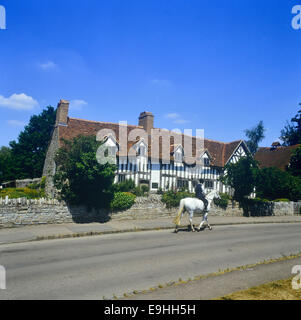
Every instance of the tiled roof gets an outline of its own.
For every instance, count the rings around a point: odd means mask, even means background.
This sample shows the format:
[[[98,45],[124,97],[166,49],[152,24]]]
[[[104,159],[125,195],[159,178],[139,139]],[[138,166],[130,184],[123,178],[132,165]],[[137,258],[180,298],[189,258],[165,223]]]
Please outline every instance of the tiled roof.
[[[273,148],[263,147],[259,148],[254,157],[259,163],[259,167],[261,168],[268,167],[276,167],[282,170],[285,170],[287,165],[289,164],[292,154],[292,153],[296,148],[300,146],[301,145],[293,145],[295,146]]]
[[[59,140],[63,139],[70,140],[74,138],[79,135],[96,135],[99,130],[104,129],[110,129],[115,132],[116,140],[119,141],[119,124],[115,123],[105,122],[101,122],[78,119],[72,118],[68,118],[67,126],[59,126]],[[208,139],[204,139],[204,149],[207,149],[210,154],[212,158],[211,164],[220,167],[224,167],[227,162],[237,147],[241,144],[242,140],[235,141],[230,143],[225,143]],[[196,150],[197,142],[195,137],[192,137],[192,156],[196,156]],[[128,133],[133,129],[142,129],[142,127],[133,125],[127,125],[127,129]],[[162,139],[160,139],[159,156],[161,160],[163,158],[161,144],[162,146]],[[149,135],[148,151],[150,156],[151,148],[151,140]],[[128,150],[136,143],[134,142],[128,142]],[[182,135],[182,146],[184,147],[184,140],[185,135]],[[171,136],[171,145],[174,145],[174,140]],[[172,147],[170,151],[172,154]],[[170,158],[173,159],[172,155]]]

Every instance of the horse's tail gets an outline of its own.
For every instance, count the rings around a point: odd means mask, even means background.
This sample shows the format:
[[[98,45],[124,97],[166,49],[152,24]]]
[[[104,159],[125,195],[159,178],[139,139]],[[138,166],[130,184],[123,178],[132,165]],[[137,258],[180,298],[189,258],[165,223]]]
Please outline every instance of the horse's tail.
[[[180,202],[180,205],[178,213],[176,217],[173,221],[176,225],[179,225],[180,223],[181,216],[184,210],[184,201],[182,200],[184,200],[183,198]]]

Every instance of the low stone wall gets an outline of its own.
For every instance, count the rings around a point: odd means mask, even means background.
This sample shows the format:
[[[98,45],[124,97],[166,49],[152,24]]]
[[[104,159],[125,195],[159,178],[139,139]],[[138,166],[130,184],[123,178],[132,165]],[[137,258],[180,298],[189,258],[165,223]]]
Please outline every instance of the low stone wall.
[[[118,220],[141,219],[152,219],[160,217],[172,218],[176,216],[177,212],[177,208],[169,210],[165,206],[161,201],[161,196],[155,194],[148,197],[137,197],[134,206],[128,210],[120,212],[110,212],[103,210],[98,211],[94,210],[89,210],[84,207],[76,207],[68,206],[63,202],[56,200],[41,199],[29,200],[24,198],[20,199],[4,199],[0,198],[0,227],[10,227],[24,225],[47,224],[56,224],[72,222],[80,223],[99,222],[105,222],[111,219]],[[267,202],[265,206],[256,208],[254,215],[264,216],[271,215],[280,216],[298,214],[301,206],[301,202],[296,203],[292,202]],[[222,216],[243,216],[243,210],[239,208],[238,204],[229,202],[227,209],[220,208],[213,205],[209,215]]]
[[[300,214],[301,202],[301,201],[297,202],[273,202],[272,201],[268,202],[254,203],[253,204],[249,211],[250,216],[284,216],[288,215],[292,216],[296,214]]]

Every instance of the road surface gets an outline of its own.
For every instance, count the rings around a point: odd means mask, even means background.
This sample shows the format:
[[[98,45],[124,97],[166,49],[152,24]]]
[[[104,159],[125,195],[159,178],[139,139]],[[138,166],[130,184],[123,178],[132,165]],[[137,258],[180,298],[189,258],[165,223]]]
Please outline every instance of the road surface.
[[[110,298],[114,295],[121,296],[125,293],[135,290],[142,290],[171,281],[192,278],[198,275],[203,275],[225,269],[253,263],[272,258],[276,258],[301,251],[301,224],[277,224],[218,226],[213,229],[195,233],[182,231],[176,234],[169,230],[116,234],[79,238],[31,242],[5,245],[0,245],[0,264],[6,268],[6,290],[0,290],[0,299],[97,299]]]

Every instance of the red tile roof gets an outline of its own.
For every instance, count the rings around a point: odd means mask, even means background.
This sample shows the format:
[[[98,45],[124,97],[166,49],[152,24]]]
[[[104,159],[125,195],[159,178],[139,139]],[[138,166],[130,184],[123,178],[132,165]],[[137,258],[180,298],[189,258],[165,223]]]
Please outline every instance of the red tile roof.
[[[78,119],[72,118],[68,118],[67,126],[59,126],[59,140],[63,139],[70,140],[74,138],[79,135],[96,135],[99,130],[104,129],[110,129],[114,131],[117,141],[119,141],[119,124],[115,123],[105,122],[101,122]],[[204,149],[208,150],[212,158],[211,164],[220,167],[224,167],[227,162],[233,153],[236,149],[242,142],[242,140],[238,140],[230,143],[225,143],[208,139],[204,139]],[[192,156],[196,156],[196,147],[197,145],[195,137],[192,137]],[[133,129],[144,129],[140,126],[131,125],[127,125],[127,130],[128,134]],[[162,151],[162,139],[160,139],[160,149],[159,156],[161,160],[163,158]],[[150,156],[151,148],[151,141],[149,135],[148,151]],[[128,142],[128,150],[136,143],[134,142]],[[184,136],[182,133],[182,144],[184,148]],[[175,144],[174,143],[174,139],[175,138],[171,137],[171,145]],[[173,151],[171,148],[171,153]]]
[[[254,157],[259,163],[259,167],[261,168],[270,167],[276,167],[282,170],[285,170],[287,165],[289,164],[293,151],[301,145],[293,145],[295,146],[283,147],[279,147],[275,148],[265,147],[259,148]]]

